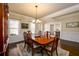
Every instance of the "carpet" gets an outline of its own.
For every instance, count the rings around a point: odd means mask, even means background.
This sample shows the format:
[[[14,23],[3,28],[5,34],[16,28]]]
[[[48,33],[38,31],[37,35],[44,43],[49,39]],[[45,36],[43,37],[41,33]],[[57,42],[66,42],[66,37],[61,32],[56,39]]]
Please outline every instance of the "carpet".
[[[24,43],[19,43],[21,44],[17,44],[17,45],[16,49],[15,49],[18,55],[21,56],[31,56],[31,52],[28,53],[26,49],[28,49],[26,47],[24,48],[23,49],[24,45]],[[69,56],[69,51],[63,49],[59,47],[57,48],[58,50],[58,56]],[[35,53],[35,56],[42,56],[41,53]],[[56,56],[56,50],[53,54],[53,56]],[[44,56],[47,56],[47,54],[44,54]]]

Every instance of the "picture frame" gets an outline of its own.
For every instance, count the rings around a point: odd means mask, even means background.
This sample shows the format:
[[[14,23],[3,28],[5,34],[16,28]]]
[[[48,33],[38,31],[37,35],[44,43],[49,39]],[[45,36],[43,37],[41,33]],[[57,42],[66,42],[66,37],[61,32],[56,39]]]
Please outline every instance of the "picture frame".
[[[21,28],[24,29],[28,29],[29,28],[29,24],[25,23],[21,23]]]
[[[66,28],[78,28],[79,26],[79,22],[70,22],[66,23]]]

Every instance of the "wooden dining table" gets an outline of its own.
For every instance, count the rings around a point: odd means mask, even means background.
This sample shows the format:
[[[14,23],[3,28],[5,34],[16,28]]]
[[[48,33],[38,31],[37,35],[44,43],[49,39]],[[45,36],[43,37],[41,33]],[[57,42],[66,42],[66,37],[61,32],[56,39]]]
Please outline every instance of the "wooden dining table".
[[[44,48],[49,44],[54,41],[54,39],[55,37],[50,38],[42,37],[35,37],[37,38],[33,39],[33,42],[37,44],[38,45],[40,45],[42,49],[41,50],[42,56],[43,54],[43,48]]]
[[[42,46],[45,46],[51,43],[52,41],[53,43],[54,37],[52,38],[40,37],[38,37],[33,40],[33,41],[38,44]]]

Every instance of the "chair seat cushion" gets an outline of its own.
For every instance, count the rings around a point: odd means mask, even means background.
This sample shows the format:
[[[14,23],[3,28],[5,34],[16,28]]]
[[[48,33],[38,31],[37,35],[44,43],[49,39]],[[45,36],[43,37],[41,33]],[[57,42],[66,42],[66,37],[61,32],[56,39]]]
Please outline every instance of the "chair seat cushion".
[[[34,46],[33,44],[34,48],[39,48],[41,46],[39,45],[34,44]]]
[[[50,52],[52,47],[48,46],[44,48],[47,50],[50,50]]]

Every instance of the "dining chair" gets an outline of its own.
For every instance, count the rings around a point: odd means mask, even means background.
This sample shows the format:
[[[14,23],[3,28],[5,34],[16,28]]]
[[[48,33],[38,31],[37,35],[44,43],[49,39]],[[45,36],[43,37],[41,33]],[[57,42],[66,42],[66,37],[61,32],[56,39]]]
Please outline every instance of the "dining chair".
[[[29,44],[27,44],[30,51],[32,51],[32,57],[35,53],[35,52],[39,50],[40,48],[40,46],[38,45],[33,41],[31,32],[27,33],[27,43]]]
[[[56,51],[56,55],[58,56],[58,51],[57,50],[59,38],[55,37],[53,42],[51,42],[48,46],[44,47],[44,50],[47,54],[48,55],[52,56],[54,51]]]
[[[40,46],[34,42],[32,38],[29,38],[29,47],[30,47],[32,52],[32,56],[34,56],[35,52],[37,52],[41,50],[41,46]]]
[[[24,48],[27,47],[27,51],[30,52],[29,45],[28,39],[27,36],[27,32],[25,32],[23,33],[24,39]]]
[[[42,35],[42,31],[39,31],[38,34],[41,38]]]
[[[44,34],[44,37],[49,38],[50,38],[50,34],[47,30]]]

